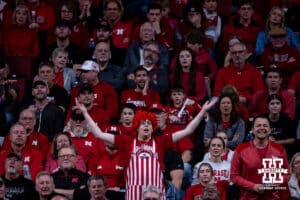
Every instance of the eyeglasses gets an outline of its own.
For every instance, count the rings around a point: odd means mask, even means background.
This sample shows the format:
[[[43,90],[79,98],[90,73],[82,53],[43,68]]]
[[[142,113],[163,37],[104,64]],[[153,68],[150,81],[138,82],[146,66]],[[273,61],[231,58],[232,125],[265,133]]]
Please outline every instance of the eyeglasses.
[[[67,154],[63,155],[58,155],[58,158],[65,159],[63,158],[68,158],[69,159],[74,157],[77,155],[71,154]]]

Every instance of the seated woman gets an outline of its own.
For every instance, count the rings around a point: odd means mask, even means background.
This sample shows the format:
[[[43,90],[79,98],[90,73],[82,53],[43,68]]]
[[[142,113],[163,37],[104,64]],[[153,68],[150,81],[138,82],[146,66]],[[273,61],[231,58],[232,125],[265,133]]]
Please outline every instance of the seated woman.
[[[55,77],[53,81],[54,84],[65,88],[67,91],[69,95],[71,91],[71,90],[76,84],[76,76],[74,71],[72,70],[74,69],[68,68],[66,67],[68,58],[68,54],[64,49],[60,48],[57,48],[53,50],[51,58],[52,62],[53,62],[55,74]]]
[[[67,147],[73,144],[68,134],[64,133],[58,133],[54,138],[51,146],[51,150],[48,154],[45,165],[45,170],[49,172],[49,173],[53,173],[57,171],[58,169],[58,160],[57,162],[58,156],[58,151],[63,147]],[[86,166],[84,160],[81,156],[77,155],[76,169],[86,172]]]
[[[230,163],[233,157],[234,151],[230,150],[232,149],[227,148],[228,139],[226,133],[222,131],[218,131],[215,135],[217,137],[219,137],[223,139],[225,144],[225,148],[223,153],[222,154],[222,160],[226,161]],[[208,152],[204,155],[203,161],[208,161],[210,158],[212,153]]]
[[[214,178],[213,180],[214,174],[213,169],[211,165],[208,163],[204,162],[199,165],[199,166],[197,173],[198,184],[190,186],[186,191],[185,195],[183,199],[184,200],[200,199],[201,195],[202,195],[205,188],[214,185],[217,187],[219,194],[219,199],[222,200],[226,200],[226,193],[229,186],[227,182],[219,181],[221,182],[214,183]]]
[[[300,154],[298,151],[292,158],[290,164],[291,169],[290,174],[291,172],[290,178],[288,182],[289,192],[290,190],[290,195],[291,199],[300,199],[300,189],[299,185],[300,181]]]
[[[210,118],[206,124],[204,132],[204,142],[206,146],[209,142],[210,138],[218,131],[223,131],[226,133],[228,140],[227,147],[233,150],[239,144],[243,142],[245,134],[245,125],[244,121],[240,118],[237,112],[237,106],[235,102],[230,95],[224,95],[222,94],[219,98],[219,100],[216,106],[216,108],[211,118]]]
[[[204,102],[206,96],[207,96],[205,80],[204,79],[204,75],[201,71],[197,71],[197,67],[193,53],[190,49],[182,49],[179,54],[177,60],[176,65],[174,69],[170,74],[170,85],[173,87],[178,86],[182,86],[187,97],[188,98],[192,99],[197,102],[200,103]]]
[[[296,139],[295,132],[296,130],[294,125],[293,122],[288,115],[282,112],[282,99],[280,95],[276,94],[273,94],[268,96],[268,101],[267,99],[269,113],[263,114],[269,119],[271,127],[271,133],[269,137],[269,138],[277,143],[281,144],[285,146],[287,151],[288,157],[295,153],[294,152],[293,144],[295,143]]]
[[[208,159],[198,163],[194,166],[193,173],[193,178],[192,183],[193,185],[198,183],[199,182],[198,177],[198,172],[202,162],[206,162],[210,164],[212,166],[213,170],[214,179],[215,183],[216,183],[220,181],[226,181],[229,185],[230,179],[230,169],[231,163],[226,161],[222,159],[222,156],[225,150],[225,143],[223,139],[219,137],[214,137],[210,140],[209,145],[209,149],[210,157],[208,157]]]
[[[6,56],[26,56],[37,57],[39,54],[39,43],[38,34],[35,30],[28,28],[31,21],[31,17],[30,12],[28,7],[24,5],[18,5],[15,9],[13,13],[12,20],[13,25],[5,31],[4,30],[3,43],[4,49]]]

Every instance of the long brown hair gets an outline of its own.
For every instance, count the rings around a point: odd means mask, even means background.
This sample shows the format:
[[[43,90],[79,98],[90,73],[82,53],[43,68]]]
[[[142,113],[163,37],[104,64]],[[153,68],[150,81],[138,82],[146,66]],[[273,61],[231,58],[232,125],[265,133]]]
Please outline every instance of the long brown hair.
[[[189,74],[190,74],[189,79],[189,87],[187,92],[186,90],[186,94],[189,96],[190,95],[194,95],[195,93],[195,88],[196,82],[195,84],[196,74],[196,64],[192,50],[188,48],[184,48],[179,52],[187,51],[191,54],[192,58],[191,66]],[[179,58],[179,53],[177,58],[176,65],[174,69],[173,86],[182,86],[182,81],[181,83],[182,78],[182,74],[183,72],[181,64]]]

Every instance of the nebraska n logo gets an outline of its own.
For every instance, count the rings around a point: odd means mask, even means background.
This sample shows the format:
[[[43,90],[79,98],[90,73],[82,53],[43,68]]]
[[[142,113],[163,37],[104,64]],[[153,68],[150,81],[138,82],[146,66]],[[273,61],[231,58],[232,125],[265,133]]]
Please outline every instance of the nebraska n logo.
[[[282,174],[288,174],[288,170],[286,169],[282,169],[283,161],[283,159],[279,158],[264,158],[262,161],[263,168],[262,169],[258,169],[258,174],[263,174],[262,181],[263,184],[272,184],[283,183],[283,178]]]

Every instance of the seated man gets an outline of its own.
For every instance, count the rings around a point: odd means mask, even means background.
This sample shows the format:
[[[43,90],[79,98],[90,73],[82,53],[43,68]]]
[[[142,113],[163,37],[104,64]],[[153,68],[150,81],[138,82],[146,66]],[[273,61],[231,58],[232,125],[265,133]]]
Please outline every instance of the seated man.
[[[61,108],[60,108],[55,104],[50,102],[47,98],[47,97],[49,93],[49,88],[47,82],[46,82],[42,80],[35,80],[32,86],[33,103],[29,107],[35,111],[37,119],[38,124],[37,122],[35,129],[36,131],[41,132],[47,135],[49,141],[52,141],[54,135],[62,131],[63,130],[64,120],[64,114]]]
[[[129,46],[127,50],[127,54],[125,58],[124,65],[123,67],[126,75],[133,73],[138,66],[143,65],[144,65],[145,60],[144,59],[145,46],[144,45],[150,42],[155,42],[154,37],[155,39],[155,30],[151,23],[152,22],[145,22],[140,26],[139,31],[139,38],[137,42],[133,43]],[[155,63],[158,67],[165,68],[169,65],[169,56],[167,48],[163,45],[159,45],[159,51],[157,52],[160,59],[159,59],[157,63]]]
[[[63,147],[59,150],[58,154],[58,158],[59,170],[56,172],[52,174],[54,180],[55,186],[55,192],[64,194],[65,195],[72,199],[73,195],[75,189],[83,188],[86,187],[86,184],[89,177],[89,174],[88,174],[76,169],[75,167],[77,156],[75,148],[72,146],[68,146],[70,147]]]
[[[106,115],[106,111],[98,105],[94,103],[94,99],[95,95],[96,95],[91,87],[87,85],[84,85],[79,88],[77,98],[79,102],[85,105],[89,113],[96,122],[101,128],[105,129],[106,127],[109,123],[109,116]],[[74,109],[74,107],[73,107],[68,110],[66,118],[66,122],[68,123],[72,113]]]
[[[55,187],[53,177],[48,173],[50,172],[43,171],[38,173],[36,179],[36,183],[35,188],[38,194],[38,198],[37,196],[36,200],[47,200],[50,196],[54,194],[54,189]]]
[[[127,77],[127,83],[129,87],[135,87],[134,78],[134,71],[140,66],[144,68],[148,71],[149,83],[149,88],[158,92],[162,95],[166,94],[166,93],[168,89],[168,78],[167,67],[163,67],[159,66],[159,62],[161,58],[161,54],[162,52],[159,46],[156,42],[151,41],[146,43],[143,46],[143,64],[141,65],[131,65],[132,69],[123,69],[125,70],[125,74]]]
[[[35,114],[32,109],[27,108],[22,111],[21,112],[19,116],[19,123],[20,123],[24,126],[26,130],[27,136],[26,146],[30,148],[35,149],[42,153],[43,157],[47,157],[48,149],[49,145],[47,136],[42,133],[37,132],[34,128],[36,124],[36,118]],[[11,148],[11,144],[10,137],[8,134],[5,138],[3,143],[1,147],[1,150],[8,150]]]
[[[32,148],[28,145],[29,146],[26,145],[27,139],[27,135],[25,127],[21,124],[17,123],[13,125],[12,126],[9,133],[10,147],[10,148],[5,149],[1,150],[0,155],[0,174],[4,172],[5,171],[4,164],[6,156],[11,153],[15,153],[20,155],[23,160],[24,176],[29,179],[34,180],[38,172],[42,171],[42,163],[43,157],[41,153],[37,150]]]
[[[281,70],[282,74],[283,81],[282,86],[283,88],[287,88],[290,79],[293,74],[294,73],[298,70],[300,63],[300,55],[298,51],[295,47],[289,46],[287,43],[287,37],[286,32],[284,28],[274,28],[269,31],[270,43],[266,48],[262,54],[261,57],[261,63],[267,70],[271,67],[275,66]]]
[[[149,88],[149,82],[148,71],[141,67],[135,70],[134,75],[134,79],[136,87],[133,89],[124,90],[121,95],[121,104],[129,103],[133,103],[137,108],[137,109],[148,110],[152,104],[156,103],[160,103],[160,97],[159,93]]]
[[[93,175],[95,176],[92,176],[88,179],[87,184],[88,187],[84,189],[76,189],[73,196],[73,200],[91,199],[100,200],[106,200],[107,198],[105,194],[106,194],[106,181],[105,177],[97,175]],[[118,200],[121,200],[119,197]]]
[[[239,100],[241,104],[248,105],[252,97],[257,91],[263,90],[263,82],[261,76],[260,71],[250,64],[246,62],[246,58],[247,50],[245,43],[235,43],[230,50],[232,57],[232,63],[225,67],[220,69],[217,74],[213,96],[219,96],[221,91],[223,87],[227,85],[231,85],[236,88],[239,95]]]
[[[103,41],[99,41],[101,42],[98,42],[95,48],[93,56],[95,57],[96,61],[99,65],[99,70],[100,68],[99,75],[99,79],[113,86],[115,90],[119,92],[121,91],[123,87],[125,82],[125,78],[122,71],[120,66],[115,65],[110,62],[112,55],[111,49],[109,42]]]
[[[71,139],[72,143],[76,149],[78,155],[82,156],[86,165],[92,160],[97,153],[98,146],[99,146],[98,141],[93,134],[89,132],[87,123],[85,119],[80,110],[76,109],[74,109],[69,120],[68,124],[65,129],[65,130],[69,135]]]
[[[4,158],[5,166],[4,174],[2,176],[3,179],[6,187],[6,193],[5,197],[9,199],[20,199],[18,200],[27,199],[31,199],[34,193],[34,183],[30,180],[24,177],[21,173],[23,169],[22,164],[22,157],[18,154],[14,153],[10,153]]]
[[[101,108],[105,110],[107,116],[110,118],[116,117],[118,112],[118,99],[117,94],[113,87],[111,85],[100,80],[98,74],[100,70],[99,65],[95,62],[91,60],[86,60],[81,66],[80,71],[81,69],[81,74],[84,85],[85,84],[93,88],[94,94],[94,101],[93,103],[97,105]],[[73,89],[71,93],[71,106],[75,106],[75,96],[76,98],[78,96],[78,92],[82,85],[79,85]]]
[[[269,68],[265,74],[265,86],[264,90],[259,91],[254,94],[251,101],[250,106],[250,116],[254,117],[269,112],[267,105],[267,99],[269,95],[274,94],[279,94],[282,98],[282,105],[283,103],[282,112],[283,112],[288,115],[291,119],[294,119],[295,113],[295,99],[293,95],[291,94],[286,90],[281,87],[282,85],[282,75],[281,71],[277,68]]]

